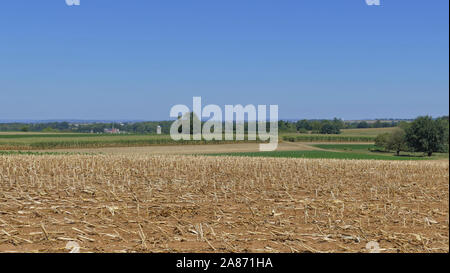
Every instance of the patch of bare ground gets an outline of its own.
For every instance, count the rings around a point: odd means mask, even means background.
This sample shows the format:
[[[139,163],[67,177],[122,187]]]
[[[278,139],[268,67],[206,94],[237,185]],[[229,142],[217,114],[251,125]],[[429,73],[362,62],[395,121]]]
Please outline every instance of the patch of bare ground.
[[[42,150],[42,152],[70,152],[93,153],[135,155],[182,154],[200,154],[217,153],[240,152],[255,152],[259,151],[259,144],[251,143],[240,143],[236,144],[219,144],[197,145],[160,145],[136,147],[116,147],[94,148],[59,149],[49,150]],[[299,150],[321,150],[308,144],[298,143],[294,143],[280,142],[277,149],[278,151]]]
[[[252,158],[167,155],[148,156],[138,155],[48,155],[43,156],[3,155],[0,159],[0,252],[68,252],[65,248],[68,241],[76,241],[81,247],[81,252],[367,252],[366,243],[373,241],[378,242],[382,252],[449,252],[449,163],[441,161],[400,162],[384,161],[355,161],[320,159]]]

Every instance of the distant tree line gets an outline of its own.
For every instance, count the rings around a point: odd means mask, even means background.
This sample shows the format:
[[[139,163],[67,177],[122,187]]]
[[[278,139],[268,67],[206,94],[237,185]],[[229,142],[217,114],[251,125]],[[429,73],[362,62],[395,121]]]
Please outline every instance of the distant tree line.
[[[65,132],[66,131],[71,131],[71,125],[67,122],[49,122],[47,123],[0,123],[0,131],[13,131],[34,132],[57,131]]]
[[[383,128],[394,127],[398,126],[399,123],[395,121],[385,121],[377,120],[374,122],[370,123],[366,121],[362,121],[356,122],[346,123],[346,125],[345,129],[353,129],[372,128]]]
[[[63,122],[35,123],[0,123],[0,131],[12,131],[35,132],[64,132],[87,133],[103,133],[105,129],[116,128],[123,132],[141,134],[152,133],[156,133],[157,126],[161,126],[162,132],[168,134],[170,130],[170,127],[173,121],[162,121],[156,122],[140,122],[118,123],[96,123],[82,124]]]
[[[158,126],[161,126],[162,134],[169,134],[171,125],[173,121],[151,121],[147,122],[143,122],[121,123],[105,123],[85,124],[79,125],[72,131],[83,133],[87,133],[91,132],[98,133],[103,133],[105,128],[114,128],[118,129],[122,132],[138,134],[156,133]]]
[[[294,122],[284,121],[279,121],[279,130],[282,132],[289,132],[308,133],[310,132],[314,134],[340,134],[342,129],[370,128],[379,128],[394,127],[398,126],[399,122],[389,121],[389,122],[377,120],[377,121],[370,123],[366,121],[356,122],[345,122],[341,119],[335,118],[332,120],[307,120],[305,119]]]
[[[422,152],[430,156],[435,152],[440,152],[447,153],[449,150],[449,117],[446,116],[435,119],[428,116],[417,117],[412,123],[404,123],[400,124],[399,128],[391,133],[386,133],[378,135],[375,142],[376,146],[381,147],[387,151],[394,151],[398,156],[402,151],[413,152]]]
[[[13,131],[36,132],[67,132],[90,133],[103,133],[105,128],[114,128],[118,129],[122,132],[139,134],[156,133],[157,126],[161,126],[163,135],[170,133],[170,127],[173,121],[150,121],[148,122],[136,122],[114,123],[97,123],[81,124],[65,122],[31,123],[0,123],[0,131]],[[345,122],[337,117],[332,120],[307,120],[291,121],[281,120],[278,122],[279,128],[279,132],[292,133],[306,133],[329,134],[341,134],[341,129],[364,128],[375,128],[394,127],[399,124],[396,122],[383,122],[379,120],[369,123],[365,121],[357,122]],[[248,127],[248,121],[245,124],[245,131]]]

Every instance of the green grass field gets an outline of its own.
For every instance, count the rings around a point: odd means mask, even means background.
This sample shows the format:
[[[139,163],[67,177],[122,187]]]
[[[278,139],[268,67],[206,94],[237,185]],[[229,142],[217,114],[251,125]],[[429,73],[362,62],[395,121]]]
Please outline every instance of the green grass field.
[[[444,159],[449,157],[449,153],[436,153],[431,157],[424,156],[423,153],[412,153],[410,152],[401,154],[400,156],[396,156],[393,152],[384,152],[380,150],[380,148],[372,144],[315,144],[310,146],[316,147],[324,150],[292,151],[257,152],[245,153],[227,153],[217,154],[215,155],[232,156],[265,157],[303,158],[317,158],[340,159],[356,159],[379,160],[423,160]]]
[[[372,144],[316,144],[311,146],[323,149],[334,151],[339,151],[357,153],[362,154],[360,153],[366,154],[375,155],[373,154],[387,156],[385,155],[391,156],[395,153],[391,152],[387,152],[383,151],[383,148],[376,146]],[[404,151],[400,153],[400,156],[395,157],[424,157],[424,153],[416,152],[404,152]],[[449,157],[449,153],[433,153],[433,155],[431,158],[425,157],[426,159],[444,159]]]

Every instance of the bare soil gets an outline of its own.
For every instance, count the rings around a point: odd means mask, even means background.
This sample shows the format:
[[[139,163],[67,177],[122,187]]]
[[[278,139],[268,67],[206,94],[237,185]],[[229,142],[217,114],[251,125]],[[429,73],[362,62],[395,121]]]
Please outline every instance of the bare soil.
[[[200,154],[217,153],[240,152],[255,152],[259,151],[259,144],[251,143],[241,143],[237,144],[219,144],[197,145],[160,145],[136,147],[115,147],[93,148],[87,148],[83,149],[79,148],[73,149],[62,149],[42,150],[42,152],[70,152],[93,153],[133,155],[155,155],[162,154],[160,155],[169,154]],[[310,146],[311,143],[306,144],[302,143],[298,143],[280,142],[277,149],[278,151],[297,150],[320,150],[322,149]]]
[[[383,252],[449,252],[449,161],[392,162],[388,161],[357,161],[312,159],[213,157],[170,155],[153,156],[141,155],[52,155],[39,156],[9,155],[0,157],[0,252],[67,252],[67,242],[75,242],[81,246],[80,252],[368,252],[367,243],[376,242]]]

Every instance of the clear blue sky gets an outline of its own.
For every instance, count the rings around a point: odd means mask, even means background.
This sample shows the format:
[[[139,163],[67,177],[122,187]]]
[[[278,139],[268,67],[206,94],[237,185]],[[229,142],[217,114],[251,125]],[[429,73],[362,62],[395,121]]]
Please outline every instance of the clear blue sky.
[[[399,118],[410,118],[426,114],[437,116],[449,113],[449,0],[381,0],[381,6],[367,6],[364,0],[87,0],[82,0],[79,7],[68,7],[63,0],[3,0],[0,7],[0,119],[122,119],[167,120],[171,105],[182,103],[192,106],[192,96],[202,96],[204,104],[279,104],[279,118],[339,118],[350,119],[392,117]]]

